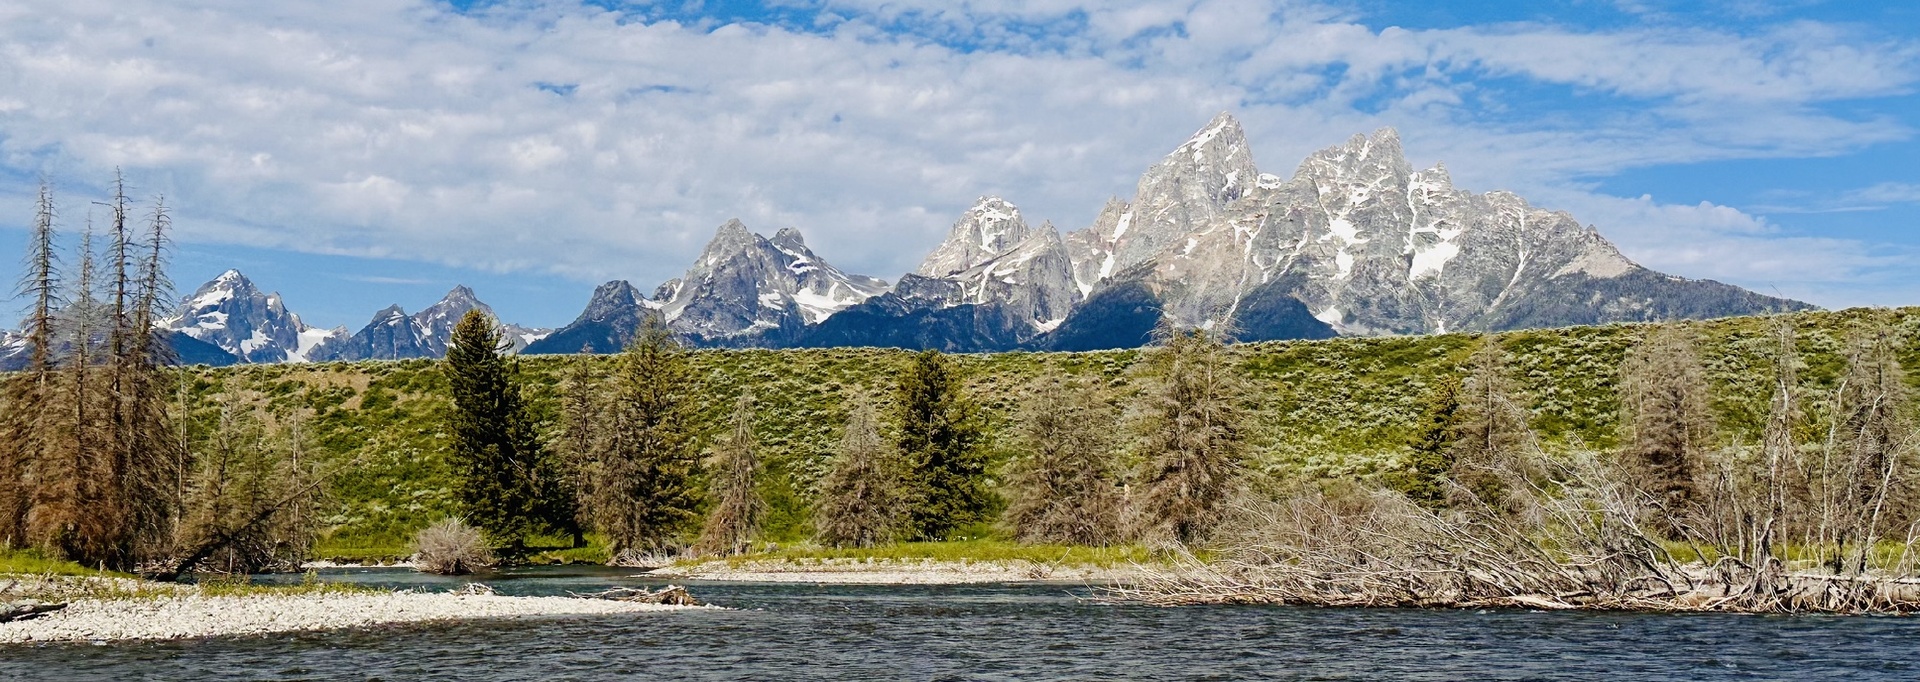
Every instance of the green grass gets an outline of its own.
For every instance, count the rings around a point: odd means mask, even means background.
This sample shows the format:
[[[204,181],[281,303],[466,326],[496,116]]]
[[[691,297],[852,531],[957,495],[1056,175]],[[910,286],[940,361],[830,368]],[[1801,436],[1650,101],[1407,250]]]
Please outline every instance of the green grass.
[[[1608,325],[1499,333],[1255,343],[1233,348],[1252,385],[1253,455],[1257,468],[1274,479],[1365,479],[1396,470],[1408,455],[1407,438],[1434,380],[1457,369],[1484,339],[1501,344],[1543,444],[1550,449],[1615,446],[1620,432],[1615,386],[1620,360],[1648,326]],[[218,414],[213,398],[222,386],[231,387],[278,419],[305,413],[316,459],[339,473],[329,490],[319,557],[395,558],[418,529],[459,512],[448,453],[446,380],[432,360],[187,368],[186,401],[207,424]],[[842,348],[798,350],[702,350],[691,357],[703,418],[716,432],[740,390],[756,391],[769,542],[792,543],[807,539],[815,485],[826,470],[853,395],[886,396],[909,352],[888,349]],[[1084,353],[1008,353],[955,356],[981,412],[996,467],[1012,453],[1004,435],[1030,395],[1032,379],[1050,370],[1096,378],[1116,405],[1127,402],[1139,388],[1130,375],[1137,350]],[[1700,333],[1700,352],[1715,393],[1712,404],[1727,444],[1757,443],[1767,414],[1773,318],[1747,317],[1688,323]],[[1847,335],[1882,312],[1848,310],[1783,316],[1795,328],[1805,367],[1800,373],[1807,423],[1817,426],[1843,368]],[[518,361],[529,407],[550,429],[556,422],[558,377],[567,357],[531,356]],[[1893,322],[1905,343],[1899,354],[1908,367],[1920,367],[1920,307],[1895,310]],[[613,369],[613,356],[593,358],[590,370],[604,375]],[[1920,389],[1920,370],[1908,377]]]
[[[1161,563],[1165,560],[1143,546],[1133,545],[1102,547],[1051,545],[1023,545],[995,538],[941,542],[905,542],[867,548],[839,548],[808,546],[783,547],[772,551],[727,558],[731,566],[757,561],[773,561],[797,563],[833,559],[888,561],[995,562],[1028,561],[1045,564],[1109,567]]]
[[[0,549],[0,575],[10,574],[42,576],[109,577],[132,578],[129,574],[98,570],[68,561],[47,558],[36,550],[10,550]]]

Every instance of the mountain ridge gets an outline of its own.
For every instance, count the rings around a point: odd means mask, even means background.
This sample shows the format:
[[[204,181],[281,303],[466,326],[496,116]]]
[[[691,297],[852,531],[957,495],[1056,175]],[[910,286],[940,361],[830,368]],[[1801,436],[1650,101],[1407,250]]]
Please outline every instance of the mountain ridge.
[[[617,352],[649,318],[660,321],[691,345],[703,347],[819,347],[876,345],[956,351],[1073,350],[1138,346],[1163,318],[1181,326],[1229,325],[1249,340],[1485,331],[1811,310],[1815,306],[1722,284],[1653,272],[1628,259],[1596,230],[1566,213],[1538,208],[1511,191],[1472,192],[1455,188],[1445,164],[1417,170],[1407,162],[1397,130],[1383,128],[1310,153],[1287,178],[1260,172],[1239,121],[1223,111],[1143,172],[1131,198],[1112,198],[1084,228],[1062,233],[1049,221],[1034,229],[1014,202],[995,194],[978,197],[919,264],[893,282],[839,270],[810,249],[799,229],[785,226],[767,238],[734,219],[722,223],[686,272],[657,286],[649,298],[624,279],[599,285],[576,320],[554,331],[500,323],[515,352],[536,353]],[[417,314],[392,305],[355,333],[309,327],[274,293],[262,292],[235,269],[199,287],[161,327],[249,363],[443,357],[453,323],[468,310],[494,312],[463,284]],[[194,357],[219,357],[196,345]]]

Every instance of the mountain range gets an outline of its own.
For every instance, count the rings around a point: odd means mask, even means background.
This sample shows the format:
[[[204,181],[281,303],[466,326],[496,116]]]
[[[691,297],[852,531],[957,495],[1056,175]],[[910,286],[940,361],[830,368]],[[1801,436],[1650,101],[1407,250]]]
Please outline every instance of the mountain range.
[[[896,282],[841,271],[813,252],[793,227],[762,237],[735,219],[720,226],[691,268],[646,295],[620,279],[597,286],[579,318],[555,331],[504,325],[516,349],[528,353],[614,352],[649,318],[661,319],[688,344],[704,347],[891,346],[965,352],[1012,350],[1083,350],[1139,346],[1163,319],[1185,326],[1222,326],[1242,340],[1419,334],[1712,317],[1806,310],[1814,306],[1714,282],[1660,274],[1631,262],[1595,230],[1565,213],[1540,209],[1510,192],[1475,193],[1456,188],[1444,166],[1412,169],[1394,129],[1383,129],[1313,153],[1286,178],[1258,171],[1239,122],[1224,112],[1143,173],[1130,199],[1112,198],[1087,227],[1063,234],[1050,223],[1031,227],[1016,205],[1001,196],[983,196],[954,222],[943,242]],[[239,363],[440,357],[453,324],[466,310],[492,311],[463,285],[418,314],[390,306],[357,332],[309,328],[273,294],[263,293],[235,270],[197,289],[165,323],[184,359],[219,364],[214,349]],[[0,363],[12,343],[0,337]]]

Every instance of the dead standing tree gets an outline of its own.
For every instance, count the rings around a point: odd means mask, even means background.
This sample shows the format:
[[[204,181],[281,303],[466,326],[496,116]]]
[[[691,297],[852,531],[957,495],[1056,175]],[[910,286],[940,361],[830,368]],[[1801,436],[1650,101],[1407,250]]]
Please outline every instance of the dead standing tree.
[[[1146,351],[1142,366],[1149,387],[1142,394],[1137,425],[1141,433],[1140,454],[1145,463],[1135,477],[1138,493],[1132,526],[1141,537],[1190,545],[1205,540],[1225,516],[1230,499],[1240,491],[1246,468],[1248,429],[1244,400],[1247,388],[1231,353],[1217,333],[1199,329],[1179,330],[1163,327],[1158,345]]]
[[[1690,329],[1675,323],[1656,327],[1628,353],[1620,369],[1619,393],[1625,435],[1622,459],[1634,473],[1642,489],[1654,497],[1655,513],[1650,521],[1671,539],[1684,537],[1687,519],[1699,513],[1695,479],[1716,439],[1717,429],[1709,408],[1710,391]]]
[[[898,454],[879,432],[877,410],[868,400],[858,400],[852,410],[838,445],[831,469],[821,482],[814,518],[817,542],[836,547],[871,547],[891,541],[899,531],[904,515],[902,489],[904,481]]]
[[[1088,382],[1054,374],[1038,379],[1039,387],[1021,414],[1016,435],[1019,453],[1010,468],[1011,499],[1002,519],[1021,542],[1105,545],[1120,540],[1119,527],[1123,501],[1114,470],[1116,414]]]
[[[751,392],[743,392],[736,402],[731,421],[731,431],[718,443],[711,468],[713,503],[696,548],[701,554],[744,554],[758,531],[767,506],[756,485],[760,467],[756,451],[758,443],[754,428],[755,402]]]

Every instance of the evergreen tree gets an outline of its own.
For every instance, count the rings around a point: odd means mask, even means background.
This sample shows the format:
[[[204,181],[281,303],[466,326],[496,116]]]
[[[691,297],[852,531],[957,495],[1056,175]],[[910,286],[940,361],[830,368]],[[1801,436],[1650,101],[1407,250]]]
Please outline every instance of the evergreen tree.
[[[987,457],[981,442],[981,428],[976,407],[964,394],[963,380],[953,361],[937,351],[929,350],[917,354],[901,377],[897,389],[896,415],[899,425],[897,448],[909,469],[910,506],[905,529],[909,537],[916,540],[944,540],[956,529],[985,520],[991,502],[985,481]]]
[[[902,478],[895,451],[880,436],[874,406],[863,400],[854,405],[838,445],[832,468],[822,481],[819,499],[814,515],[817,542],[834,547],[871,547],[892,540],[902,521]]]
[[[560,378],[559,423],[551,448],[555,456],[547,459],[554,462],[552,478],[556,483],[552,518],[569,518],[566,529],[572,536],[575,547],[585,546],[584,528],[592,523],[583,506],[584,476],[602,442],[606,407],[599,393],[602,383],[592,371],[592,347],[588,347],[567,361]]]
[[[743,554],[759,531],[766,504],[756,485],[760,467],[756,451],[757,439],[754,429],[754,400],[751,392],[744,392],[738,400],[732,417],[732,431],[719,442],[713,461],[711,490],[712,503],[697,549],[702,554]]]
[[[1139,494],[1134,525],[1141,536],[1190,544],[1205,540],[1222,519],[1228,500],[1241,489],[1247,461],[1247,415],[1243,404],[1246,394],[1244,382],[1220,336],[1207,330],[1173,330],[1164,326],[1158,333],[1161,342],[1144,352],[1144,375],[1149,384],[1139,400],[1142,467],[1136,478]]]
[[[693,377],[685,352],[657,318],[649,318],[618,359],[611,402],[605,406],[606,428],[580,476],[581,507],[594,528],[605,536],[616,557],[627,550],[656,551],[673,547],[686,531],[698,501],[693,484],[697,452]]]
[[[1429,393],[1421,422],[1409,439],[1411,454],[1402,469],[1387,476],[1388,485],[1422,506],[1435,509],[1444,506],[1447,500],[1447,482],[1453,468],[1453,450],[1457,435],[1461,380],[1455,375],[1442,375]]]
[[[457,474],[456,494],[471,520],[496,542],[519,548],[528,534],[538,528],[541,496],[538,477],[544,455],[504,351],[510,348],[487,316],[477,310],[466,313],[454,328],[445,364],[454,403],[452,461]]]
[[[1016,436],[1020,452],[1011,469],[1011,499],[1003,519],[1021,542],[1106,545],[1119,539],[1118,527],[1122,501],[1114,470],[1115,413],[1091,385],[1056,374],[1040,379],[1040,386],[1021,414]]]
[[[1688,330],[1678,325],[1661,325],[1629,352],[1621,367],[1619,388],[1626,431],[1625,459],[1636,470],[1643,489],[1652,494],[1663,512],[1658,519],[1663,531],[1676,539],[1685,531],[1685,517],[1693,512],[1697,501],[1695,477],[1715,439],[1716,427],[1708,404],[1710,393],[1698,354]]]

